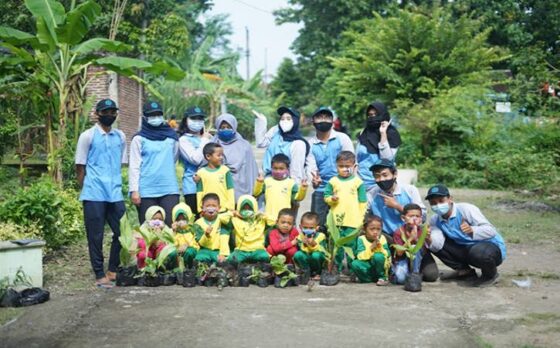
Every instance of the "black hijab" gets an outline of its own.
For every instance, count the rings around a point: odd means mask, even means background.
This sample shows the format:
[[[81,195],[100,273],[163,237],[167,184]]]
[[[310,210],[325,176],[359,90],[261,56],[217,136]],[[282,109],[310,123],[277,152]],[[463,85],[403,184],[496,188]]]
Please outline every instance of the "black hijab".
[[[370,108],[374,108],[377,112],[376,117],[369,117],[366,121],[366,126],[358,137],[360,143],[367,148],[368,153],[379,154],[378,144],[381,137],[379,129],[381,122],[390,120],[390,116],[386,106],[380,102],[371,102],[366,109],[366,115],[367,117],[367,112]],[[387,130],[387,137],[390,148],[396,148],[400,146],[401,140],[398,130],[392,125],[390,125]]]

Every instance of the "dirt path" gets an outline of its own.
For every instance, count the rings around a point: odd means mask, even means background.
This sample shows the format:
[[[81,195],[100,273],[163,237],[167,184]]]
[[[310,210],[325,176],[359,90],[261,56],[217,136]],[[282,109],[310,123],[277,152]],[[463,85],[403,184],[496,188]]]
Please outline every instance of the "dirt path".
[[[55,296],[50,302],[26,309],[21,317],[0,329],[3,347],[43,347],[136,346],[143,345],[166,346],[226,346],[230,347],[261,346],[370,346],[384,344],[392,346],[524,346],[556,346],[560,338],[560,281],[554,266],[560,262],[560,253],[553,251],[540,258],[542,248],[512,245],[508,260],[501,269],[502,278],[498,286],[486,289],[471,288],[462,283],[425,283],[422,293],[408,293],[396,286],[382,288],[370,285],[344,283],[334,287],[317,286],[309,293],[306,287],[284,289],[266,288],[225,288],[221,293],[215,288],[186,289],[178,286],[154,288],[118,288],[108,291],[81,291],[72,296]],[[524,289],[513,286],[510,279],[524,279],[527,274],[532,278],[532,288]]]

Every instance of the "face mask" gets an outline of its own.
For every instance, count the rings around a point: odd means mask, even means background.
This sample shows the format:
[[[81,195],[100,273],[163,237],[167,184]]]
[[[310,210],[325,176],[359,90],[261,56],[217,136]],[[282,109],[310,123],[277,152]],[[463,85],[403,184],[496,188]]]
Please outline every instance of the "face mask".
[[[161,126],[164,122],[164,117],[162,116],[155,116],[153,117],[147,117],[147,122],[152,126],[156,127]]]
[[[272,170],[272,177],[277,180],[282,180],[287,178],[288,176],[288,171],[286,170]]]
[[[176,224],[177,226],[178,227],[183,228],[187,226],[187,221],[183,220],[179,220],[179,222],[178,220]]]
[[[229,142],[230,141],[234,138],[235,134],[235,131],[231,129],[221,129],[219,130],[218,131],[218,138],[223,141],[225,142]]]
[[[320,122],[316,123],[313,123],[313,124],[317,131],[324,132],[328,132],[332,127],[332,122]]]
[[[240,213],[240,215],[244,218],[250,218],[254,216],[254,212],[251,210],[242,210]]]
[[[381,125],[382,121],[379,117],[368,117],[367,121],[366,122],[366,127],[371,130],[379,129]]]
[[[98,119],[100,123],[104,126],[109,127],[115,122],[116,118],[116,117],[105,115],[103,116],[99,116]]]
[[[387,192],[391,191],[390,190],[393,186],[396,180],[396,178],[391,179],[382,181],[376,181],[376,183],[382,191]]]
[[[218,211],[217,210],[217,209],[213,207],[207,207],[209,208],[205,208],[204,211],[205,213],[209,214],[213,214]]]
[[[293,128],[294,125],[292,120],[282,120],[279,122],[279,126],[284,133],[290,132]]]
[[[354,169],[353,167],[350,167],[342,169],[342,173],[345,174],[352,175],[354,173]]]
[[[164,225],[163,221],[159,220],[150,220],[149,223],[148,223],[151,228],[162,228]]]
[[[189,119],[188,122],[188,127],[192,132],[199,133],[204,127],[204,121],[202,120],[195,120]]]
[[[313,229],[302,229],[302,233],[307,237],[312,237],[315,233],[316,231]]]
[[[450,209],[450,207],[449,203],[440,203],[436,205],[432,205],[431,208],[433,212],[440,216],[442,216],[448,213]]]

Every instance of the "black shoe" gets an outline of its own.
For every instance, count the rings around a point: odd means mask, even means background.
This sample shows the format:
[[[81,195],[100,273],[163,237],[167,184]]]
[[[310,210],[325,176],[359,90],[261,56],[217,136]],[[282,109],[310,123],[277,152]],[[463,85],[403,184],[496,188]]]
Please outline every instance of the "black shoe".
[[[494,276],[489,278],[485,277],[481,277],[481,278],[476,280],[473,285],[475,287],[484,288],[492,286],[498,283],[500,278],[499,273],[495,272],[497,273]]]
[[[467,279],[476,278],[477,276],[475,269],[471,268],[466,268],[468,269],[464,269],[456,270],[450,273],[445,273],[440,275],[440,280],[444,281],[451,280],[463,280]]]

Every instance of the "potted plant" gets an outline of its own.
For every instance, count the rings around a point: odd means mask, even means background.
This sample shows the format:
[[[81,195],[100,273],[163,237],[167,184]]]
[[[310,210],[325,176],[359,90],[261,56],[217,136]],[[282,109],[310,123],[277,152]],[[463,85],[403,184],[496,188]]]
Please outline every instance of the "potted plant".
[[[145,267],[141,269],[139,275],[137,276],[140,280],[139,281],[139,285],[150,287],[155,287],[160,286],[162,282],[162,276],[158,273],[158,269],[157,260],[152,259],[146,256],[145,263]]]
[[[281,254],[272,257],[270,261],[271,266],[275,277],[274,282],[274,286],[278,288],[284,288],[290,285],[294,286],[296,285],[295,280],[297,276],[294,271],[293,267],[287,267],[290,266],[286,264],[286,257]]]
[[[354,253],[351,247],[344,246],[349,242],[357,238],[360,232],[359,229],[355,229],[352,233],[344,237],[341,237],[340,232],[337,226],[342,224],[343,219],[344,221],[344,214],[336,215],[336,221],[334,215],[331,210],[327,216],[327,228],[329,236],[327,245],[328,249],[325,254],[326,254],[328,264],[326,269],[323,269],[320,280],[320,285],[335,286],[340,280],[340,276],[336,267],[335,267],[335,258],[337,253],[340,248],[344,249],[345,253],[353,259],[354,257]]]
[[[119,241],[121,245],[120,255],[119,253],[120,260],[120,264],[117,270],[116,279],[116,286],[132,286],[137,284],[138,279],[136,276],[138,270],[135,256],[136,250],[133,249],[134,239],[133,235],[134,231],[129,222],[126,212],[120,220],[120,233]]]
[[[268,287],[269,283],[269,279],[271,278],[271,273],[267,272],[262,269],[258,267],[253,267],[252,270],[252,274],[247,277],[248,280],[253,282],[254,283],[258,286],[263,288]]]
[[[416,244],[412,244],[412,242],[406,238],[405,233],[401,233],[401,237],[405,245],[393,244],[391,245],[394,249],[399,251],[403,251],[409,261],[409,272],[405,278],[404,289],[407,291],[416,292],[421,291],[422,287],[422,273],[413,272],[414,261],[418,252],[419,252],[424,245],[425,240],[428,234],[428,225],[423,225],[422,232],[418,239]]]

